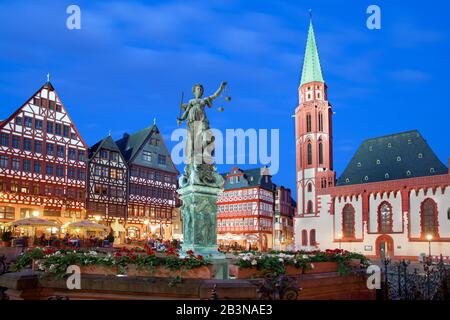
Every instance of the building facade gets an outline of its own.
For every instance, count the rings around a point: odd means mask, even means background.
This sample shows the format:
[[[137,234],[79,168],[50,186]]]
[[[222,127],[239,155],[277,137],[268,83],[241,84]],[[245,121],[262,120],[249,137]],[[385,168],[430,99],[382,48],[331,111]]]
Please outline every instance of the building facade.
[[[384,257],[416,259],[422,254],[450,256],[450,171],[436,156],[419,132],[415,130],[369,139],[363,142],[338,180],[333,170],[332,135],[332,105],[328,102],[327,89],[322,73],[313,27],[311,21],[309,28],[301,81],[299,88],[299,104],[295,111],[296,143],[297,211],[294,226],[295,243],[296,249],[314,250],[340,247],[347,250],[357,251],[374,258]]]
[[[275,198],[273,232],[273,250],[280,250],[289,251],[294,250],[294,240],[293,219],[296,209],[296,204],[291,195],[291,190],[283,187],[284,186],[277,186],[275,192]]]
[[[27,217],[38,216],[61,222],[69,221],[73,218],[80,219],[85,215],[85,201],[86,179],[87,147],[70,116],[51,83],[47,82],[38,90],[19,108],[6,119],[0,122],[0,222],[8,222]]]
[[[272,178],[267,168],[260,168],[244,170],[235,167],[228,173],[223,175],[225,182],[223,192],[219,195],[217,203],[218,207],[217,218],[217,229],[219,245],[224,246],[238,247],[246,249],[259,250],[265,250],[273,248],[274,240],[275,202],[275,196],[277,193],[276,185],[272,182]],[[280,214],[277,221],[281,222],[282,211],[283,213],[283,219],[289,219],[288,210],[284,209],[284,200],[280,205]],[[287,223],[287,225],[292,224],[292,221]],[[285,194],[281,195],[284,199]]]
[[[88,172],[87,181],[87,194],[86,205],[88,218],[93,218],[104,223],[115,226],[112,222],[120,223],[122,227],[126,220],[128,199],[128,168],[125,160],[120,150],[110,135],[89,148]]]
[[[126,162],[129,171],[127,222],[126,230],[128,238],[143,238],[147,236],[155,236],[167,239],[171,234],[172,211],[176,206],[177,195],[176,193],[178,172],[172,161],[168,150],[156,124],[132,134],[124,134],[123,138],[119,139],[116,143]]]

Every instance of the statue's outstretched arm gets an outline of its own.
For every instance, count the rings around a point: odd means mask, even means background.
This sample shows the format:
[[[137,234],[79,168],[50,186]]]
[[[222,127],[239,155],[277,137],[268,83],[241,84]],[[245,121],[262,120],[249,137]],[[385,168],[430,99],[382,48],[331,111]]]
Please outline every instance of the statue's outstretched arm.
[[[212,95],[207,98],[210,102],[218,97],[225,88],[227,84],[227,82],[223,81],[225,82],[222,82],[218,90]]]

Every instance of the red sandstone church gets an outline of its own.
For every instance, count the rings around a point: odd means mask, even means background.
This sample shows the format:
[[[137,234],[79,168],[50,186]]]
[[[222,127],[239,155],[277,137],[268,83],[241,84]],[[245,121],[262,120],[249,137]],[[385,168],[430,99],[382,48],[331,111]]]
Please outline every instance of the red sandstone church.
[[[314,250],[340,247],[347,250],[360,252],[370,257],[383,257],[417,259],[422,255],[442,255],[448,260],[450,255],[450,171],[438,158],[417,130],[393,134],[366,140],[362,143],[341,176],[337,179],[333,168],[332,123],[332,107],[328,100],[326,83],[323,78],[313,27],[311,21],[309,29],[301,81],[299,89],[299,104],[295,111],[296,143],[296,173],[298,204],[294,227],[296,249]]]

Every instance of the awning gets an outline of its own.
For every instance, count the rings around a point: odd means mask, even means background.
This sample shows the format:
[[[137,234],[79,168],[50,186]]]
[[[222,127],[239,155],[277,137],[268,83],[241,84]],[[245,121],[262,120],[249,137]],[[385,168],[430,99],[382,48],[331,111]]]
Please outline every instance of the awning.
[[[59,227],[57,222],[40,218],[34,217],[30,218],[27,218],[21,219],[11,222],[6,225],[8,225],[16,227],[53,227],[57,228]]]

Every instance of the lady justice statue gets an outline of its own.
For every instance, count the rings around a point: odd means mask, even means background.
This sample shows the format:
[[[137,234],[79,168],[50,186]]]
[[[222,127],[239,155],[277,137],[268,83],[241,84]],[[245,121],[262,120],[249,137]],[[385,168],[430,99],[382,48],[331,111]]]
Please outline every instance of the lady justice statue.
[[[209,121],[205,112],[205,106],[211,108],[215,99],[220,96],[228,83],[222,82],[219,88],[213,95],[203,98],[204,89],[201,84],[195,84],[192,89],[194,96],[187,104],[181,103],[181,108],[184,112],[177,120],[179,126],[183,120],[187,122],[187,134],[185,150],[186,162],[184,173],[180,179],[180,187],[190,184],[195,184],[221,187],[223,182],[221,176],[217,174],[214,164],[214,136],[210,128]]]
[[[178,192],[182,201],[181,213],[183,218],[183,240],[182,251],[192,250],[196,253],[215,259],[224,259],[223,255],[218,252],[216,228],[217,220],[217,198],[222,189],[224,181],[221,175],[217,173],[214,163],[214,137],[205,111],[205,107],[211,108],[215,99],[219,97],[226,87],[227,83],[223,81],[219,88],[213,95],[203,98],[204,89],[201,84],[195,84],[192,89],[194,96],[187,104],[181,101],[180,110],[180,115],[177,119],[178,125],[186,120],[187,126],[187,133],[185,150],[186,162],[184,172],[180,178]],[[219,108],[220,112],[224,108]],[[228,101],[232,98],[227,97]]]

